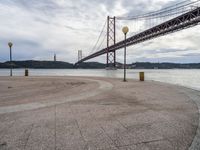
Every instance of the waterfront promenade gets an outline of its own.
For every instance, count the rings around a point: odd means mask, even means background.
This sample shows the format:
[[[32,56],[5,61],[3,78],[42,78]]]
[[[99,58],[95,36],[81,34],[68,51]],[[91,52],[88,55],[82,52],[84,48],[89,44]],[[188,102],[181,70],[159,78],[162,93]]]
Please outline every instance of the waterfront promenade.
[[[81,77],[11,77],[0,77],[0,150],[23,150],[36,150],[40,149],[49,150],[110,150],[153,150],[157,149],[168,150],[198,149],[199,139],[199,108],[200,92],[179,86],[150,81],[140,82],[135,80],[131,80],[124,82],[120,79]]]

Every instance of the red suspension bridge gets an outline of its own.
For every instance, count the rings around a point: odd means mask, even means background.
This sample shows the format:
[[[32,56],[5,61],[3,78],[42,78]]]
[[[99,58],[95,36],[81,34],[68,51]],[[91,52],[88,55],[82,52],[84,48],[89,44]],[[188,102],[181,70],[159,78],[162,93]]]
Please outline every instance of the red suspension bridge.
[[[158,11],[148,13],[140,15],[135,16],[107,17],[107,20],[103,28],[93,49],[92,50],[92,54],[88,55],[88,56],[78,60],[79,61],[75,64],[78,64],[91,59],[99,56],[105,54],[107,55],[106,59],[107,67],[115,67],[116,65],[116,50],[118,50],[124,47],[126,41],[126,45],[129,46],[133,45],[162,36],[188,28],[198,25],[200,21],[200,0],[193,1],[189,1],[187,0],[169,7],[167,7]],[[153,24],[153,26],[149,27],[147,26],[145,30],[141,32],[135,34],[125,40],[120,41],[116,43],[116,20],[128,20],[137,22],[138,21],[143,21],[143,23],[147,20]],[[99,42],[105,28],[106,28],[106,34],[103,40],[99,45],[97,48],[97,46]],[[100,48],[105,40],[105,38],[107,38],[106,47],[102,49],[100,49]],[[156,20],[162,20],[162,22],[156,23],[159,22],[154,20]],[[107,24],[107,28],[106,27]]]

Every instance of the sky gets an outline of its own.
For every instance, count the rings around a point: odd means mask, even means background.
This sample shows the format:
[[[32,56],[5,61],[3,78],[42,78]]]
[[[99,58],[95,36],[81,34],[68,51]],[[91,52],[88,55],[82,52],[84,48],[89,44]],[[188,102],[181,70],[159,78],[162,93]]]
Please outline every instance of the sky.
[[[83,56],[87,56],[91,51],[105,22],[108,15],[111,16],[136,15],[158,10],[176,3],[181,2],[181,0],[0,0],[0,18],[1,22],[0,29],[0,62],[9,61],[9,49],[7,44],[10,40],[14,44],[12,49],[14,60],[53,60],[54,52],[57,56],[57,60],[75,63],[78,58],[78,50],[82,50]],[[128,47],[127,52],[127,63],[138,62],[167,62],[190,63],[196,63],[200,62],[200,26],[196,26],[191,28],[136,45]],[[130,28],[130,34],[126,35],[129,36],[135,33],[137,28],[139,31],[140,26],[133,21],[117,21],[117,41],[123,40],[123,33],[121,32],[121,28],[126,25]],[[123,50],[117,50],[117,62],[123,62]],[[106,59],[105,55],[91,60],[92,61],[97,61],[105,63]],[[102,46],[106,46],[106,40]]]

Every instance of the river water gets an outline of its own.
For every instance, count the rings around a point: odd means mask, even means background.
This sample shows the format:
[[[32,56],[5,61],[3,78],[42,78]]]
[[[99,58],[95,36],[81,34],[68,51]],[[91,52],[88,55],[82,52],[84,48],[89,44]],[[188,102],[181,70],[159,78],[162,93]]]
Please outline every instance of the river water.
[[[180,85],[198,90],[200,90],[200,69],[179,69],[161,70],[157,69],[151,70],[128,69],[127,72],[127,78],[130,79],[139,79],[139,72],[144,71],[145,73],[145,79],[148,80],[152,80],[157,81],[174,84]],[[29,69],[29,75],[32,76],[93,76],[104,77],[119,78],[123,78],[123,70],[121,69],[115,70],[95,69]],[[13,71],[13,75],[16,76],[23,76],[24,74],[24,69],[14,69]],[[0,69],[0,76],[8,76],[10,70],[8,69]]]

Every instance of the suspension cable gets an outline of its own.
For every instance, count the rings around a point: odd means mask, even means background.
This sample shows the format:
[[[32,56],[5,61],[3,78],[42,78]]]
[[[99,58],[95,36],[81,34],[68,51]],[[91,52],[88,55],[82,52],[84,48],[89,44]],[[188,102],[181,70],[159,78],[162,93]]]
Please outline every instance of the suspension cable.
[[[92,53],[96,50],[97,44],[98,44],[103,33],[106,26],[107,21],[106,20],[101,31],[97,39],[97,40],[90,53]]]
[[[107,34],[105,34],[103,39],[99,46],[98,46],[97,50],[101,50],[100,49],[102,46],[107,36]]]
[[[156,11],[147,13],[140,15],[133,16],[115,17],[119,20],[131,20],[142,19],[151,18],[153,15],[154,17],[165,13],[169,13],[173,11],[177,11],[181,9],[182,8],[188,7],[187,8],[192,5],[199,2],[200,0],[197,0],[192,2],[185,1],[178,3],[172,6],[167,7],[163,9]],[[185,3],[187,4],[184,4]]]

